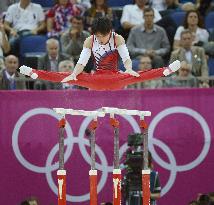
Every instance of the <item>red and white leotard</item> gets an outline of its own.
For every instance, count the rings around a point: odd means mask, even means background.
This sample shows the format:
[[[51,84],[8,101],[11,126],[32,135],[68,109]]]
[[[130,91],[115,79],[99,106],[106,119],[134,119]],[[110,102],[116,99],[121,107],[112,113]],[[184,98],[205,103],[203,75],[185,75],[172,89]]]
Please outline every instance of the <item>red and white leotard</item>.
[[[115,32],[112,32],[110,36],[109,41],[104,45],[100,44],[98,40],[95,35],[93,35],[92,44],[92,52],[96,68],[96,69],[113,70],[118,70],[118,59],[119,55],[117,49],[115,39]]]

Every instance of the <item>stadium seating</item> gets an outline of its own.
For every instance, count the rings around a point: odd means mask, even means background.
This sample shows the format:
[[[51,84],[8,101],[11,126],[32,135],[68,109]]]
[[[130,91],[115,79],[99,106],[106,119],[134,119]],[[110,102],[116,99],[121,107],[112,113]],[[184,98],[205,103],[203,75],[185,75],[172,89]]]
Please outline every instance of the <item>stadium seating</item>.
[[[208,63],[209,71],[209,75],[211,75],[209,76],[214,75],[214,58],[209,58]]]
[[[139,69],[138,68],[139,64],[139,60],[137,59],[132,59],[132,66],[133,70],[138,71]],[[123,71],[125,71],[125,68],[122,62],[123,61],[119,61],[119,69]]]
[[[47,37],[44,35],[30,35],[32,36],[27,36],[22,38],[20,41],[20,59],[21,63],[24,63],[29,66],[33,67],[37,66],[37,60],[39,56],[43,55],[46,51],[46,43]]]
[[[182,11],[175,11],[177,12],[172,12],[170,15],[173,20],[176,24],[178,26],[184,25],[183,24],[186,12]]]
[[[32,0],[33,4],[34,3],[40,4],[43,8],[47,8],[51,7],[55,4],[55,0]]]
[[[205,20],[205,28],[210,32],[213,30],[214,26],[214,11],[213,11],[211,12],[210,12],[206,15]]]
[[[124,6],[128,4],[132,4],[133,2],[133,0],[108,0],[108,6],[113,7],[119,7]]]

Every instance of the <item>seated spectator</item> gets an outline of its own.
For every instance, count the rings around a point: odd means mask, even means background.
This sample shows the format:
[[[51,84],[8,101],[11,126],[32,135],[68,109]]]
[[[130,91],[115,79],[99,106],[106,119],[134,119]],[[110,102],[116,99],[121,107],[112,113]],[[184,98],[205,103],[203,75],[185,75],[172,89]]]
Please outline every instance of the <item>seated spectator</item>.
[[[28,201],[26,200],[24,201],[23,201],[19,204],[22,205],[30,205]]]
[[[39,202],[37,198],[32,196],[33,197],[31,197],[28,199],[29,205],[39,205]]]
[[[214,202],[214,192],[211,192],[208,194],[211,202]]]
[[[143,24],[144,22],[144,18],[142,18],[144,14],[144,10],[147,2],[147,0],[136,0],[135,3],[135,4],[126,5],[123,7],[123,11],[121,19],[121,23],[122,27],[126,30],[130,30],[132,28],[137,25]],[[161,16],[159,12],[155,9],[153,9],[154,13],[154,23],[155,23],[161,19]]]
[[[60,62],[64,60],[68,60],[69,58],[68,56],[59,52],[59,41],[53,38],[51,38],[47,40],[46,45],[46,49],[47,51],[45,55],[40,57],[38,61],[38,69],[42,70],[53,71],[59,71],[58,68]],[[41,90],[57,89],[61,89],[61,84],[59,83],[55,83],[44,81],[37,80],[34,84],[34,89]]]
[[[132,57],[136,58],[136,57],[141,55],[146,54],[150,56],[152,60],[153,67],[156,68],[164,66],[164,64],[163,57],[167,55],[170,49],[170,46],[168,38],[164,29],[159,26],[154,24],[154,11],[150,6],[149,8],[145,8],[143,17],[145,22],[142,24],[133,28],[130,33],[127,42],[127,46],[129,50]]]
[[[195,45],[201,46],[205,43],[208,42],[209,34],[207,30],[203,28],[203,26],[202,21],[198,12],[193,10],[191,10],[187,12],[185,17],[183,26],[179,26],[174,37],[174,43],[173,48],[175,49],[179,48],[180,44],[180,35],[183,30],[188,29],[192,32],[193,39],[192,44]]]
[[[8,53],[10,50],[10,45],[8,41],[7,35],[6,35],[3,23],[2,23],[0,19],[0,69],[1,71],[4,67],[4,52],[5,54]]]
[[[197,79],[191,74],[192,66],[193,65],[186,63],[188,62],[183,61],[182,60],[180,70],[179,68],[178,73],[172,76],[165,80],[165,86],[163,87],[194,87],[198,87]]]
[[[191,201],[187,204],[190,205],[198,205],[198,202],[195,200]]]
[[[59,66],[59,72],[69,72],[73,71],[74,67],[74,62],[71,60],[64,60],[60,62],[58,68]]]
[[[11,90],[26,89],[25,80],[26,79],[25,76],[24,76],[18,72],[17,71],[17,70],[19,66],[19,62],[17,57],[13,55],[10,55],[5,58],[5,68],[1,71],[0,72],[0,90]]]
[[[19,3],[15,3],[10,6],[9,7],[6,13],[4,24],[5,26],[5,30],[9,33],[10,37],[9,39],[11,47],[11,53],[12,53],[18,56],[19,54],[19,41],[21,37],[28,35],[36,35],[44,31],[45,27],[45,18],[42,7],[38,4],[33,3],[32,4],[30,0],[20,0]]]
[[[90,36],[90,33],[84,30],[83,29],[83,17],[77,16],[76,16],[72,18],[72,24],[70,28],[67,32],[63,33],[60,39],[62,50],[62,51],[70,56],[72,56],[76,64],[77,60],[78,61],[80,54],[82,50],[83,44],[86,38]]]
[[[59,64],[59,71],[62,72],[72,72],[74,68],[74,62],[70,60],[63,60],[65,61],[61,61]],[[61,86],[60,90],[61,89],[72,89],[74,86],[67,83],[62,83]]]
[[[166,9],[166,1],[164,0],[149,0],[149,3],[153,9],[156,9],[158,11],[162,11]]]
[[[109,18],[112,22],[113,28],[114,26],[114,16],[113,11],[109,6],[108,8],[107,0],[92,0],[92,4],[91,8],[88,9],[84,14],[85,21],[84,24],[84,29],[90,32],[91,34],[91,28],[93,20],[98,17],[103,17],[105,16]]]
[[[129,88],[135,88],[139,89],[146,88],[159,88],[163,86],[162,80],[151,80],[147,81],[140,83],[134,84],[127,87]],[[152,68],[152,61],[149,55],[144,55],[139,58],[139,63],[138,70],[141,71],[145,71]]]
[[[71,60],[63,60],[65,61],[61,61],[59,64],[59,71],[62,72],[69,72],[73,71],[74,67],[74,62]],[[86,89],[88,88],[80,87],[82,86],[72,85],[67,83],[62,83],[60,88],[59,86],[59,89]]]
[[[206,194],[201,194],[198,199],[199,205],[209,205],[210,199],[208,195]]]
[[[38,61],[38,66],[37,68],[41,70],[54,71],[58,71],[58,65],[60,61],[65,60],[70,58],[66,55],[59,52],[60,47],[59,46],[59,41],[55,39],[51,38],[46,41],[46,49],[47,51],[45,55],[40,57]]]
[[[192,64],[192,72],[193,76],[202,77],[208,77],[208,70],[207,61],[204,50],[202,47],[194,46],[192,46],[192,42],[193,40],[192,36],[192,32],[188,30],[185,30],[181,32],[181,38],[180,43],[181,47],[171,53],[170,62],[172,62],[175,60],[186,61],[187,63]],[[203,82],[201,86],[203,87],[207,87],[208,85],[208,83],[204,81]]]
[[[90,0],[70,0],[71,3],[75,5],[79,8],[80,8],[81,12],[81,15],[84,14],[85,11],[91,7],[91,3]]]
[[[47,30],[48,34],[47,34],[49,38],[54,37],[58,37],[70,27],[72,17],[81,13],[81,11],[76,7],[68,0],[58,0],[54,7],[50,9],[47,13]]]
[[[144,22],[144,18],[142,18],[144,10],[145,7],[146,9],[146,5],[148,2],[148,0],[136,0],[134,4],[124,6],[122,15],[121,20],[121,22],[122,28],[125,30],[121,31],[121,35],[126,39],[127,39],[131,28],[132,28],[137,25],[143,24]],[[165,29],[166,32],[171,45],[173,43],[174,35],[177,27],[175,22],[174,22],[170,16],[171,15],[166,15],[162,17],[159,12],[155,9],[154,10],[154,23],[160,26]]]

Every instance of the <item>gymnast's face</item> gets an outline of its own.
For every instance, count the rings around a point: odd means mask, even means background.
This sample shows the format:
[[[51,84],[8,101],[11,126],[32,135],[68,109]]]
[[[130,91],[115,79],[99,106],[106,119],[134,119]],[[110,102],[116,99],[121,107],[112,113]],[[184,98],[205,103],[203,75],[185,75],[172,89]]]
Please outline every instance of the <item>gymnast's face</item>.
[[[107,44],[110,38],[111,32],[108,32],[110,33],[103,35],[105,34],[97,33],[95,34],[100,44],[104,45]]]

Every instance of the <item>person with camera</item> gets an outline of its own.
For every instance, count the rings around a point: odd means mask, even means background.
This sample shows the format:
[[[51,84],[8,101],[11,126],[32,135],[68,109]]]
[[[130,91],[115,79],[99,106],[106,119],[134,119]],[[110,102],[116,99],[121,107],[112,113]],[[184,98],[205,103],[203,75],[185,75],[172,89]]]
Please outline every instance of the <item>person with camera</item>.
[[[142,149],[143,141],[143,135],[141,134],[136,133],[128,136],[128,144],[129,148],[126,153],[126,158],[124,163],[125,167],[125,174],[124,178],[122,182],[122,186],[123,200],[125,205],[141,205],[142,203],[142,180],[143,158],[143,147]],[[158,172],[153,168],[152,157],[151,153],[149,151],[148,158],[148,165],[151,171],[150,176],[150,192],[151,190],[150,197],[151,197],[150,204],[152,205],[156,205],[156,201],[161,197],[161,188],[159,176]]]

